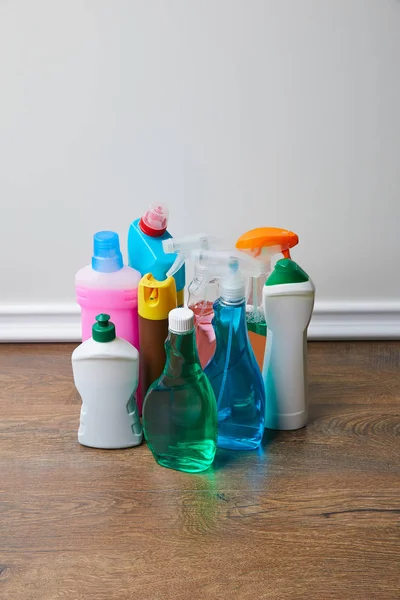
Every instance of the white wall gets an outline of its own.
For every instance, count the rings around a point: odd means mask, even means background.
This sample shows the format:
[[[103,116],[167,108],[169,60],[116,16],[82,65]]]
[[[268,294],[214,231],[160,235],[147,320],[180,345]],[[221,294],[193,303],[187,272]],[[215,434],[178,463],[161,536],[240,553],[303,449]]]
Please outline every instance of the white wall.
[[[74,311],[73,277],[76,270],[90,260],[92,232],[105,227],[120,231],[124,245],[128,225],[150,202],[161,200],[170,204],[170,229],[175,235],[203,230],[234,239],[245,230],[263,224],[290,228],[299,234],[301,244],[292,254],[314,278],[318,291],[317,312],[392,312],[399,316],[400,282],[398,225],[400,213],[400,1],[394,0],[89,0],[0,0],[0,194],[2,213],[0,221],[1,267],[0,308],[9,325],[16,314]]]

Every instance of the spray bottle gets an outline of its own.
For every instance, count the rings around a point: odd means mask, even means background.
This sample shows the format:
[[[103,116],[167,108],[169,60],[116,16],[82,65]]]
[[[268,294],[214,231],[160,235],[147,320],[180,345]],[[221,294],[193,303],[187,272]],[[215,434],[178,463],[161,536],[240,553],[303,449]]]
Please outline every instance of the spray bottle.
[[[236,243],[236,248],[258,259],[262,266],[262,275],[257,278],[252,278],[250,286],[250,294],[247,307],[247,324],[250,341],[260,369],[262,369],[264,360],[266,342],[267,326],[264,314],[262,299],[263,288],[266,281],[271,272],[271,261],[274,255],[281,254],[285,258],[290,258],[290,248],[298,244],[298,236],[294,233],[285,229],[270,227],[261,227],[249,231],[240,236]]]
[[[276,264],[263,289],[263,306],[268,328],[266,349],[263,372],[266,394],[266,428],[280,430],[293,430],[307,425],[308,413],[307,390],[307,331],[314,305],[315,287],[309,276],[292,259],[281,259]]]
[[[203,283],[220,277],[220,298],[213,304],[214,314],[213,325],[216,337],[216,349],[213,357],[205,368],[205,372],[213,388],[217,403],[218,425],[218,446],[223,448],[247,450],[257,448],[261,442],[264,429],[265,407],[265,392],[262,377],[249,341],[246,323],[246,288],[244,275],[256,277],[261,275],[261,267],[258,261],[240,252],[223,252],[199,251],[198,262],[204,272]]]
[[[218,284],[217,279],[207,281],[206,285],[202,285],[204,277],[204,269],[199,265],[199,261],[195,260],[195,266],[193,279],[188,288],[188,307],[194,312],[196,339],[197,347],[201,365],[203,369],[214,354],[215,348],[215,334],[212,324],[213,314],[213,303],[218,297]],[[204,234],[196,234],[180,238],[170,238],[163,241],[163,246],[164,252],[168,254],[175,253],[177,258],[174,263],[167,273],[167,276],[174,276],[190,256],[194,260],[200,250],[208,250],[217,245],[217,241]]]

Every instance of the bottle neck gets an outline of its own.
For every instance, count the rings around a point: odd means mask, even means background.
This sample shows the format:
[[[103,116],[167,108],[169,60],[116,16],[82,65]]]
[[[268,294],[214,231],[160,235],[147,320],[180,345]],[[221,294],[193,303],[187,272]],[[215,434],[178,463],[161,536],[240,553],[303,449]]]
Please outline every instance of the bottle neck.
[[[194,312],[196,325],[203,323],[211,323],[213,316],[213,305],[219,296],[219,287],[218,280],[215,278],[210,280],[207,285],[204,284],[202,275],[195,274],[193,280],[189,286],[188,291],[188,307]]]
[[[179,334],[169,331],[165,345],[166,355],[166,362],[164,370],[164,375],[176,378],[189,378],[201,371],[201,367],[198,355],[195,334],[193,329],[190,333]]]
[[[240,354],[248,348],[249,344],[246,320],[246,303],[244,299],[239,304],[230,304],[220,300],[214,303],[214,319],[213,323],[216,336],[216,347],[215,360],[226,359],[226,355],[228,351],[233,355]],[[231,356],[229,360],[235,357]]]
[[[197,304],[201,302],[215,302],[219,296],[219,283],[216,277],[206,281],[203,273],[195,273],[193,279],[188,288],[188,304]]]

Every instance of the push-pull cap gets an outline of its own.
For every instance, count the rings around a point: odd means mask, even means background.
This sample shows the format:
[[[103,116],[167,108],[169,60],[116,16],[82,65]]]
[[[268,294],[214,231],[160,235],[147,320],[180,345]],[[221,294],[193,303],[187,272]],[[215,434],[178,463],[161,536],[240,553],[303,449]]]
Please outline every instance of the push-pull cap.
[[[169,212],[166,205],[159,203],[151,205],[151,206],[141,218],[139,224],[143,232],[152,237],[161,237],[166,230],[168,223]]]
[[[194,330],[194,314],[192,310],[188,308],[177,308],[170,311],[168,319],[169,319],[169,330],[174,333],[182,333],[182,334],[190,332]]]
[[[177,306],[177,298],[175,281],[172,276],[163,281],[157,281],[150,273],[143,276],[139,283],[138,290],[138,312],[141,317],[150,320],[163,320],[168,318],[169,312]]]
[[[110,320],[110,315],[102,313],[95,317],[96,321],[92,328],[92,336],[93,340],[99,342],[103,343],[113,341],[116,337],[115,326]]]

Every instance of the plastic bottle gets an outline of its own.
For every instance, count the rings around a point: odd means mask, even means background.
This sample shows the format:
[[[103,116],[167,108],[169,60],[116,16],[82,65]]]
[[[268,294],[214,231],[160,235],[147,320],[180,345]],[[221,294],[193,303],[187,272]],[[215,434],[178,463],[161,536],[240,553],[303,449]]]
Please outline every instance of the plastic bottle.
[[[215,334],[212,324],[213,314],[213,303],[218,297],[218,280],[207,281],[207,285],[202,286],[204,275],[203,271],[196,260],[193,279],[188,288],[189,295],[188,302],[189,308],[194,312],[195,318],[195,326],[197,347],[201,365],[204,368],[214,354],[215,348]],[[163,241],[163,248],[165,253],[174,253],[177,257],[174,263],[166,275],[173,276],[190,256],[196,256],[195,252],[197,251],[210,249],[210,245],[217,245],[216,240],[212,240],[209,236],[202,234],[198,234],[179,238],[171,238]],[[207,298],[204,296],[207,289]]]
[[[200,262],[205,263],[205,269],[217,276],[220,276],[220,298],[214,304],[214,315],[213,324],[216,336],[216,349],[213,357],[204,370],[213,388],[217,402],[218,422],[218,447],[242,450],[255,449],[261,444],[264,428],[265,406],[265,392],[262,377],[249,341],[246,323],[246,295],[244,273],[253,276],[260,275],[260,264],[255,260],[241,253],[211,253],[206,251],[201,253]]]
[[[115,325],[118,336],[126,340],[139,349],[137,298],[137,291],[141,273],[128,266],[124,266],[117,233],[110,231],[102,231],[94,234],[93,243],[94,248],[92,260],[92,264],[80,269],[75,276],[76,293],[77,301],[81,308],[82,341],[85,341],[91,337],[93,323],[97,314],[105,312],[111,315],[112,320]]]
[[[291,430],[301,428],[307,424],[308,416],[307,385],[307,331],[314,305],[315,287],[308,275],[291,259],[282,259],[277,262],[263,289],[263,304],[268,327],[267,342],[263,371],[266,393],[266,428],[281,430]]]
[[[165,362],[165,353],[164,344],[168,334],[168,313],[177,306],[177,297],[174,277],[170,277],[163,281],[157,281],[151,274],[147,274],[140,280],[138,292],[139,331],[141,348],[140,355],[140,363],[141,383],[144,396],[150,385],[161,375]]]
[[[214,303],[219,297],[219,281],[217,277],[210,279],[204,292],[203,291],[204,274],[199,266],[195,264],[193,279],[188,288],[188,305],[195,315],[196,338],[199,356],[202,368],[204,369],[214,355],[216,346],[216,341],[215,332],[212,323],[214,316]]]
[[[217,428],[216,402],[212,388],[200,365],[196,347],[194,327],[194,316],[192,310],[185,308],[177,308],[169,313],[169,333],[165,344],[166,362],[161,377],[152,384],[145,398],[143,409],[143,424],[146,440],[155,459],[160,465],[174,469],[193,473],[203,471],[212,464],[216,452]]]
[[[250,295],[248,301],[246,318],[250,341],[260,369],[262,369],[264,360],[266,340],[267,326],[263,311],[262,294],[263,287],[267,279],[271,272],[271,261],[274,255],[281,254],[285,257],[290,258],[290,248],[298,244],[298,235],[285,229],[270,227],[261,227],[249,231],[240,236],[236,243],[236,248],[260,260],[263,272],[261,276],[252,279],[250,286]]]
[[[135,398],[139,372],[139,357],[137,349],[124,339],[117,337],[114,324],[109,321],[110,315],[100,314],[96,318],[91,337],[75,349],[72,355],[72,365],[75,385],[82,399],[82,404],[78,440],[83,445],[98,448],[111,449],[135,446],[142,442],[142,430]]]
[[[154,204],[148,210],[140,219],[136,219],[130,226],[128,234],[128,251],[129,265],[138,270],[142,277],[150,272],[157,281],[164,281],[167,277],[167,273],[176,259],[176,255],[172,254],[165,254],[161,243],[172,236],[167,230],[168,218],[168,209],[162,204]],[[177,305],[180,306],[184,303],[185,269],[184,264],[174,275],[177,293]]]

